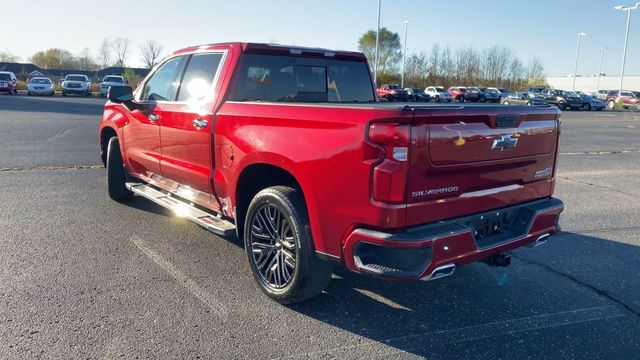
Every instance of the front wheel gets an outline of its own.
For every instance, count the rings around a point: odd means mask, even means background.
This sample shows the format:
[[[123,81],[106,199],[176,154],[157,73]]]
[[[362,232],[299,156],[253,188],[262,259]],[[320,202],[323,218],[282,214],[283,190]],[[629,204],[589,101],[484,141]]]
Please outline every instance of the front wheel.
[[[465,98],[464,96],[460,96],[458,99],[459,102],[465,102]]]
[[[584,106],[582,107],[584,111],[590,111],[591,109],[591,108],[590,104],[586,103],[582,105]]]
[[[509,105],[509,102],[507,101],[505,101],[501,104],[505,105]]]
[[[558,102],[557,107],[561,110],[565,110],[567,107],[566,103],[562,102]]]
[[[109,197],[117,201],[125,201],[131,199],[133,195],[126,187],[126,171],[123,165],[121,153],[117,137],[112,137],[108,143],[106,165],[106,175],[107,189]]]
[[[526,104],[524,105],[528,106],[532,106],[532,103],[530,102],[526,102]]]
[[[332,264],[318,259],[315,253],[306,206],[300,190],[283,186],[275,186],[260,191],[252,200],[248,210],[244,226],[244,243],[250,266],[256,281],[260,288],[268,297],[282,304],[290,304],[300,302],[316,296],[322,292],[329,283],[333,268]]]

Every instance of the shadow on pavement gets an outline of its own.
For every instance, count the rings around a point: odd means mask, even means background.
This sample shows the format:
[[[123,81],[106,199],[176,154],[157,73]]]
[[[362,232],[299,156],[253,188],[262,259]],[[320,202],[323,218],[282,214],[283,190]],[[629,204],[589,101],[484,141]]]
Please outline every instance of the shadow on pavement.
[[[462,268],[453,276],[432,282],[395,283],[361,276],[340,269],[324,295],[306,303],[290,306],[293,310],[338,328],[402,351],[430,358],[473,358],[480,357],[515,358],[520,355],[526,357],[538,351],[550,358],[625,358],[630,350],[637,351],[640,345],[631,339],[640,337],[640,326],[620,330],[614,321],[630,319],[638,323],[632,311],[606,297],[618,298],[622,303],[635,300],[640,293],[640,248],[600,238],[563,232],[545,246],[516,250],[513,264],[508,268],[491,268],[479,262]],[[611,274],[617,274],[616,282],[620,282],[609,293],[602,294],[583,284],[581,278],[594,279],[592,272],[603,274],[601,279],[595,278],[598,287],[608,292],[606,280],[611,284]],[[360,350],[357,345],[317,354],[321,357],[347,356],[368,354],[364,345]],[[509,353],[504,353],[506,340],[519,345]],[[575,273],[575,281],[556,271]],[[565,265],[560,269],[548,269],[554,267],[557,260]],[[640,304],[636,304],[636,316],[640,316]],[[478,347],[477,355],[468,352]],[[567,339],[566,331],[571,331],[571,337]],[[592,331],[598,332],[601,336],[593,336]],[[620,258],[624,256],[626,263],[621,263]],[[548,345],[539,349],[541,342]],[[631,343],[623,343],[627,337]]]
[[[18,95],[0,95],[0,108],[4,111],[11,111],[33,113],[35,112],[71,114],[82,115],[92,115],[101,116],[105,100],[94,102],[95,97],[90,98],[74,97],[33,97]]]

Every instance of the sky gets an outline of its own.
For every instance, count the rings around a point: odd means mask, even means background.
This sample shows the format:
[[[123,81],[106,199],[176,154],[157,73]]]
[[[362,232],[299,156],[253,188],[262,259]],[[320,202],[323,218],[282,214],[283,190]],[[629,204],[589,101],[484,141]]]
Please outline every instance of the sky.
[[[0,29],[0,50],[8,50],[25,61],[35,52],[52,47],[64,48],[76,54],[88,47],[95,56],[103,38],[127,37],[132,40],[132,50],[125,63],[129,66],[141,66],[138,44],[154,39],[163,45],[165,54],[192,45],[232,41],[270,42],[336,49],[357,50],[357,40],[363,33],[376,27],[377,0],[234,0],[230,1],[210,0],[111,0],[107,1],[85,0],[0,0],[0,17],[3,23]],[[543,61],[547,75],[558,76],[573,74],[578,31],[588,33],[581,41],[578,75],[597,74],[602,47],[608,47],[603,62],[603,72],[612,76],[620,73],[627,13],[612,9],[622,1],[638,0],[545,0],[529,1],[507,0],[382,0],[381,25],[404,36],[404,20],[411,20],[407,41],[408,53],[430,49],[434,43],[456,47],[472,45],[478,49],[495,45],[509,46],[526,64],[535,55]],[[625,75],[640,75],[640,10],[632,12],[631,26]],[[621,3],[630,7],[633,2]]]

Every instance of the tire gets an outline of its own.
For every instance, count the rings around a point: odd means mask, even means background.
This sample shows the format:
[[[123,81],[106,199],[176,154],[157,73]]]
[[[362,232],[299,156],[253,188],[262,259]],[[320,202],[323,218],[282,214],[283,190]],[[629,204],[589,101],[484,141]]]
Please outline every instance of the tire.
[[[329,284],[334,264],[318,259],[314,250],[307,210],[302,193],[292,187],[276,186],[262,190],[254,197],[249,206],[244,226],[244,241],[245,249],[254,278],[263,293],[276,302],[283,304],[291,304],[307,300],[320,294]],[[289,262],[294,262],[293,268]]]
[[[528,106],[532,106],[532,103],[530,102],[526,102],[526,104],[524,105]]]
[[[63,91],[62,94],[63,97],[66,97],[67,96],[66,92]]]
[[[18,94],[18,90],[16,89],[13,90],[14,94]]]
[[[635,109],[639,111],[640,111],[640,102],[635,104]]]
[[[481,96],[478,101],[480,102],[484,102],[487,100],[482,96]]]
[[[591,109],[591,108],[590,104],[586,103],[584,105],[583,103],[582,109],[585,111],[590,111]]]
[[[29,95],[27,96],[32,96],[32,93],[30,92],[26,93]]]
[[[607,103],[607,109],[611,110],[615,109],[615,101],[613,100],[609,100]]]
[[[459,102],[465,102],[465,98],[464,96],[460,96],[458,99]]]
[[[440,101],[440,99],[438,95],[435,96],[435,100],[438,104]]]
[[[509,105],[511,104],[507,101],[505,101],[501,104],[505,105]]]
[[[567,107],[566,103],[562,102],[558,102],[557,105],[557,107],[561,110],[565,110]]]
[[[133,197],[133,193],[126,188],[126,171],[122,162],[122,156],[117,137],[112,137],[108,143],[106,165],[106,178],[108,195],[112,199],[121,202],[131,199]]]

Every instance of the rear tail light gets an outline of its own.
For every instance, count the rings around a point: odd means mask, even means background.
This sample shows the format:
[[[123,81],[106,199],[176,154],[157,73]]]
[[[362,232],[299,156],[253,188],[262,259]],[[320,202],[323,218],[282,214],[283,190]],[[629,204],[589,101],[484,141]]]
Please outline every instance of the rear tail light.
[[[410,140],[410,125],[395,123],[374,123],[369,126],[368,139],[371,142],[380,150],[379,159],[373,166],[372,185],[373,198],[378,201],[393,203],[405,202],[405,191],[408,169],[409,144]]]

